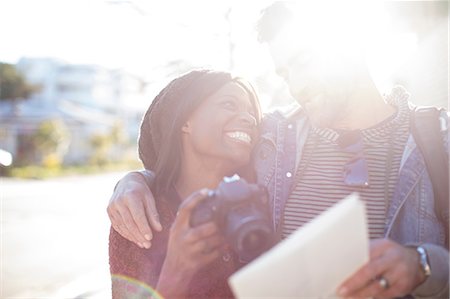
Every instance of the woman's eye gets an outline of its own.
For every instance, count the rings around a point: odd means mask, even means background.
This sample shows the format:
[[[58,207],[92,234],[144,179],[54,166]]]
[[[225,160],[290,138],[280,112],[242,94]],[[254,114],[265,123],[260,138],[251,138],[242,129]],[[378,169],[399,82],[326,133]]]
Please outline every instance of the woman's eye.
[[[233,110],[236,109],[236,104],[232,101],[226,101],[222,103],[222,106],[226,108],[227,109]]]

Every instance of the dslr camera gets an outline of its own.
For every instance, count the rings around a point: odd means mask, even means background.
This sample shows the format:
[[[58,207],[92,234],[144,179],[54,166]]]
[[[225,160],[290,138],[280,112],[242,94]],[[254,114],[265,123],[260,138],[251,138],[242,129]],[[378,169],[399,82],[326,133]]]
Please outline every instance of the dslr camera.
[[[268,195],[266,189],[261,186],[247,183],[245,180],[236,175],[230,178],[225,177],[223,181],[219,184],[218,188],[210,192],[207,198],[198,204],[194,209],[190,218],[190,226],[194,227],[210,221],[215,222],[228,244],[238,256],[241,262],[249,262],[271,247],[273,245],[274,237],[273,227],[268,209]]]

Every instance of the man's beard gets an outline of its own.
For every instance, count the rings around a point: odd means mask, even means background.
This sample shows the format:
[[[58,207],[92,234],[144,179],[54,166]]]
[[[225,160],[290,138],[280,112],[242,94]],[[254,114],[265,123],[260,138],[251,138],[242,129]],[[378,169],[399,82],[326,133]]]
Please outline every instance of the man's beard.
[[[322,128],[341,129],[340,124],[347,118],[348,108],[348,101],[344,98],[334,98],[323,96],[322,98],[316,99],[318,102],[307,104],[305,104],[305,110],[311,121],[314,126]]]

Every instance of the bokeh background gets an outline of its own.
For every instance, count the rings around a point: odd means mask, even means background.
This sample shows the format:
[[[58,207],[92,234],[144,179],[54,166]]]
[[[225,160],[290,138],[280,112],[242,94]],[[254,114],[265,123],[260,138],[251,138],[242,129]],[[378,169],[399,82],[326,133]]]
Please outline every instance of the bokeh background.
[[[107,243],[109,224],[105,209],[115,183],[125,171],[141,168],[136,152],[136,142],[139,124],[144,111],[161,88],[176,76],[194,68],[213,68],[230,70],[251,80],[259,93],[265,112],[294,103],[281,79],[275,73],[267,49],[257,42],[255,28],[259,13],[272,1],[169,1],[123,0],[0,0],[0,179],[1,247],[0,298],[104,298],[109,296],[109,282],[107,256]],[[448,108],[449,80],[448,25],[449,1],[375,1],[367,18],[379,33],[370,37],[367,58],[377,85],[383,93],[396,84],[401,84],[410,92],[413,103]],[[348,13],[354,13],[351,3],[338,2],[348,6]]]

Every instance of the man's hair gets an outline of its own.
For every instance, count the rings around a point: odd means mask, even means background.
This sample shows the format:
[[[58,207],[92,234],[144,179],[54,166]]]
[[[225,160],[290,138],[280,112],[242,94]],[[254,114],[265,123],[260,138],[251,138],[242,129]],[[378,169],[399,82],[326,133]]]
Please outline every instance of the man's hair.
[[[274,39],[277,34],[282,30],[285,25],[291,21],[294,17],[293,13],[289,6],[289,3],[285,1],[277,1],[271,5],[261,11],[261,15],[257,23],[256,29],[258,36],[258,41],[262,43],[269,42]]]
[[[246,90],[257,115],[259,124],[261,114],[258,99],[255,91],[249,83],[238,77],[232,77],[231,73],[208,70],[194,70],[178,77],[170,82],[155,98],[146,112],[141,123],[138,145],[139,156],[145,168],[154,171],[156,176],[154,190],[155,194],[166,194],[177,180],[180,172],[182,153],[181,128],[199,105],[210,96],[216,92],[227,83],[235,82]]]
[[[367,13],[365,5],[357,2],[350,4],[355,11],[351,13],[345,13],[345,23],[342,13],[349,7],[343,5],[333,6],[316,4],[311,6],[311,3],[299,1],[276,1],[261,11],[260,17],[257,23],[256,28],[258,39],[262,43],[272,41],[286,26],[290,26],[294,23],[294,29],[315,32],[317,28],[313,28],[319,25],[327,24],[324,29],[327,30],[320,33],[332,35],[341,31],[345,31],[348,36],[349,32],[353,38],[360,39],[361,26],[368,20],[363,19]],[[331,26],[329,20],[332,15],[334,20]],[[364,34],[372,34],[365,29]],[[294,22],[295,19],[298,23]]]

